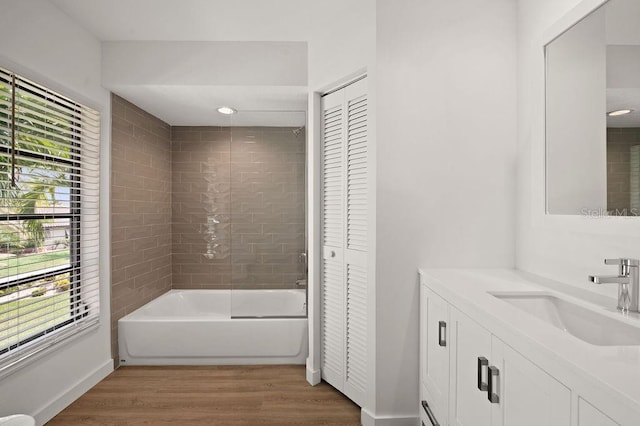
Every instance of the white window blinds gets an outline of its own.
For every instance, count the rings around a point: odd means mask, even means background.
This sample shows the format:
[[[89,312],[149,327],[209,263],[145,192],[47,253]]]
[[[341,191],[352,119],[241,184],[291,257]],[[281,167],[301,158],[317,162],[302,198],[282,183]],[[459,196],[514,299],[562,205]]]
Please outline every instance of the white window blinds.
[[[99,221],[99,113],[0,67],[0,374],[22,361],[97,323],[99,314],[98,263]]]

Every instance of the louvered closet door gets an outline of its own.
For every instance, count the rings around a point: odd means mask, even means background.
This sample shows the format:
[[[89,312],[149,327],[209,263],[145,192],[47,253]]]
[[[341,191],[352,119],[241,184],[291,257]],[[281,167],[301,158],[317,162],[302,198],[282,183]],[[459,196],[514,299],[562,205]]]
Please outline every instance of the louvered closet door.
[[[321,366],[323,378],[339,390],[343,391],[345,357],[344,352],[345,339],[344,272],[344,219],[345,199],[344,182],[345,178],[344,165],[344,117],[343,92],[336,92],[323,98],[322,155],[322,232],[323,247],[321,305]]]
[[[368,194],[368,152],[366,80],[361,80],[323,98],[323,161],[322,192],[323,206],[322,225],[323,247],[322,294],[322,374],[324,379],[359,404],[363,405],[367,387],[367,300]]]
[[[366,80],[362,80],[347,87],[345,95],[346,114],[346,156],[346,209],[345,213],[346,237],[345,257],[346,277],[346,352],[346,372],[344,393],[361,406],[364,402],[367,383],[367,263],[368,231],[367,227],[368,217],[368,142]]]

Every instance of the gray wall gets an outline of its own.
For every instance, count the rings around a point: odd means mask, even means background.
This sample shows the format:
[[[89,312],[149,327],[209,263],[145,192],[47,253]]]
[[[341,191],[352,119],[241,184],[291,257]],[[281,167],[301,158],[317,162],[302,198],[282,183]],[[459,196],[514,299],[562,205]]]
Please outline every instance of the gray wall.
[[[174,127],[172,131],[173,261],[173,288],[292,288],[298,278],[304,277],[304,266],[298,262],[298,255],[305,249],[304,228],[305,186],[304,182],[305,162],[305,132],[294,133],[292,128],[252,127]],[[215,259],[207,258],[207,216],[221,221],[215,227],[221,246]]]
[[[111,259],[112,263],[111,302],[112,355],[118,363],[118,335],[117,320],[167,291],[171,288],[171,170],[170,129],[169,125],[116,95],[112,95],[111,196]]]
[[[640,128],[607,128],[607,210],[614,215],[632,215],[630,199],[631,199],[631,155],[630,150],[632,145],[640,145]]]

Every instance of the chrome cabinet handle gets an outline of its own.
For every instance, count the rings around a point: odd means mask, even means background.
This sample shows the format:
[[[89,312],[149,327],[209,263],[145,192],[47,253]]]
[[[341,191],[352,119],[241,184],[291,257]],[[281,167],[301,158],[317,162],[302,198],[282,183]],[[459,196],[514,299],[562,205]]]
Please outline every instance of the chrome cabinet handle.
[[[494,366],[489,366],[488,371],[489,375],[488,380],[488,388],[487,392],[488,400],[492,403],[499,403],[500,398],[498,394],[499,378],[499,369]]]
[[[433,426],[440,426],[427,402],[428,401],[422,400],[421,404],[428,418]]]
[[[438,342],[439,346],[444,347],[446,347],[446,322],[444,321],[439,321],[438,332]]]
[[[483,391],[487,391],[488,387],[487,383],[485,382],[484,377],[483,371],[488,367],[488,362],[487,358],[483,357],[477,357],[477,384],[478,390]]]

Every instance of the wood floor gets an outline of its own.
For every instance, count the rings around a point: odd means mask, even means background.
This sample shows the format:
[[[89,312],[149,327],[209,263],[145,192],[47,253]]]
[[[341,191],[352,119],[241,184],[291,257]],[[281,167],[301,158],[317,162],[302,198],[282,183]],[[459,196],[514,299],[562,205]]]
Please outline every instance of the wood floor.
[[[360,425],[360,408],[326,383],[313,387],[305,381],[305,368],[301,366],[216,366],[180,367],[164,366],[160,367],[121,367],[46,424],[47,426],[106,425],[192,426],[289,425]]]

